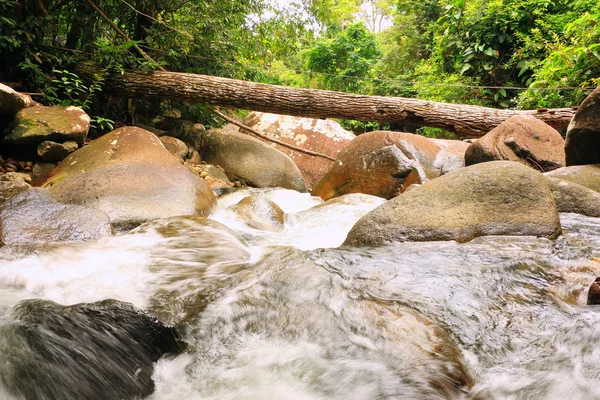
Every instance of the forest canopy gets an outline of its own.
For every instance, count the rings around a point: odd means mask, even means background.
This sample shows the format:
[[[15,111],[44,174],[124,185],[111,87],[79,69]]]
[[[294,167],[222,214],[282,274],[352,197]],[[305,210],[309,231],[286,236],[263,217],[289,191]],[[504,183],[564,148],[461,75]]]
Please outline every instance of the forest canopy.
[[[93,115],[120,118],[115,111],[101,110],[97,98],[102,92],[102,77],[91,83],[83,83],[76,73],[76,64],[92,60],[104,68],[119,71],[164,68],[170,71],[197,73],[297,87],[320,88],[364,94],[410,97],[429,100],[507,108],[567,107],[577,105],[600,81],[600,4],[594,0],[336,0],[312,0],[281,2],[262,0],[191,1],[187,0],[0,0],[0,81],[21,81],[29,92],[44,93],[38,100],[50,104],[72,104],[84,107]],[[131,40],[125,40],[91,7],[94,3]],[[135,44],[148,53],[157,64],[141,57],[133,48]],[[212,117],[198,108],[197,118],[210,125]]]

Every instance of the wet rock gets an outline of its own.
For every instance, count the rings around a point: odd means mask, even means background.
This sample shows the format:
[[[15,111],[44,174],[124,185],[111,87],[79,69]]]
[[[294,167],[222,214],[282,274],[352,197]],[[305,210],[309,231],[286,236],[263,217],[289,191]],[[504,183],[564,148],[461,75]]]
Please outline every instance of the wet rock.
[[[44,141],[38,145],[37,149],[37,153],[40,158],[44,161],[53,163],[61,161],[65,158],[71,153],[78,149],[78,144],[74,141],[69,141],[62,143],[58,143],[50,141]]]
[[[215,202],[214,194],[206,184],[177,161],[164,147],[156,136],[149,132],[135,127],[123,127],[103,136],[68,156],[52,173],[45,185],[56,199],[64,203],[82,205],[104,211],[110,216],[111,222],[121,228],[128,228],[150,220],[179,215],[207,215],[211,210]]]
[[[17,114],[13,123],[7,130],[7,133],[2,142],[7,145],[26,146],[30,145],[35,146],[44,141],[53,141],[57,142],[74,141],[81,145],[85,141],[90,125],[90,118],[84,111],[77,107],[48,106],[38,106],[26,108],[22,110]]]
[[[34,163],[32,170],[32,183],[31,181],[32,186],[41,186],[47,179],[50,174],[57,165],[53,163],[42,162],[40,163]]]
[[[252,112],[244,120],[245,125],[265,135],[300,148],[317,152],[336,158],[341,149],[351,142],[356,136],[352,133],[345,130],[335,121],[323,119],[315,119],[257,112]],[[333,161],[320,157],[316,157],[295,151],[275,143],[274,147],[290,157],[296,164],[302,173],[305,182],[308,187],[313,187],[315,183],[325,175],[332,165]],[[272,145],[271,142],[263,140],[267,144]]]
[[[597,277],[590,287],[588,293],[587,301],[587,305],[595,305],[600,304],[600,277]]]
[[[204,133],[205,150],[202,156],[206,162],[222,167],[230,180],[239,180],[251,186],[258,187],[280,187],[305,192],[306,188],[301,172],[291,158],[279,151],[245,134],[234,132],[228,132],[218,129],[212,129]]]
[[[418,190],[413,190],[387,202],[359,220],[350,231],[344,244],[352,246],[369,246],[398,241],[423,241],[454,240],[465,242],[480,236],[499,235],[519,235],[555,238],[561,233],[558,211],[548,184],[542,174],[516,162],[496,161],[483,163],[457,170],[424,184]]]
[[[12,116],[18,113],[19,111],[27,106],[26,98],[11,88],[5,85],[0,83],[0,115],[5,116]]]
[[[177,354],[184,348],[179,335],[174,328],[164,325],[151,315],[137,309],[132,304],[111,300],[94,303],[63,306],[47,300],[25,300],[18,304],[13,311],[14,321],[0,328],[0,354],[3,361],[0,367],[0,379],[8,391],[14,395],[31,400],[73,400],[77,399],[98,400],[133,400],[148,396],[155,390],[152,378],[153,364],[165,354]]]
[[[176,138],[168,136],[161,136],[159,138],[161,142],[170,153],[182,163],[183,163],[184,159],[187,155],[188,149],[187,145],[182,141]]]
[[[32,179],[30,175],[26,173],[12,172],[5,172],[7,173],[0,174],[0,181],[16,182],[31,183]]]
[[[284,213],[277,204],[263,196],[257,195],[252,195],[245,198],[230,208],[233,211],[250,227],[255,229],[278,232],[282,231],[284,227]]]
[[[325,200],[350,193],[364,193],[388,199],[396,196],[403,192],[410,184],[425,182],[439,176],[443,167],[435,163],[441,149],[432,141],[422,136],[401,132],[374,131],[358,136],[340,152],[335,163],[323,178],[315,184],[312,194]]]
[[[560,133],[550,126],[534,117],[526,115],[514,115],[476,141],[469,147],[465,155],[466,166],[488,161],[503,160],[519,162],[541,171],[545,172],[565,166],[565,160],[564,141]]]
[[[567,166],[591,164],[600,164],[600,88],[597,88],[582,102],[570,123],[567,132],[565,145],[566,159]]]
[[[596,165],[591,165],[571,166],[558,169],[545,173],[545,176],[556,178],[569,181],[586,187],[595,191],[600,192],[600,164]]]
[[[592,217],[600,217],[600,193],[575,183],[560,179],[550,177],[546,177],[556,203],[559,212],[563,212],[576,213]]]
[[[104,212],[80,206],[61,204],[52,198],[45,189],[35,188],[20,193],[7,200],[0,209],[0,243],[17,245],[24,244],[46,242],[75,241],[81,241],[101,238],[112,234],[112,229],[108,217]]]

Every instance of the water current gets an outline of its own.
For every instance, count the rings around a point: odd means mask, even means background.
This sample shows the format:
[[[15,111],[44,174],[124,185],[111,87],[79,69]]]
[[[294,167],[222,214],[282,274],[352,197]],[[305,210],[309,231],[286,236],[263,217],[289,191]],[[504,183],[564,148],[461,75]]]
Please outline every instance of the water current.
[[[572,214],[560,215],[564,234],[555,241],[530,237],[483,237],[464,244],[453,242],[401,243],[375,248],[339,248],[355,221],[384,201],[370,196],[350,195],[344,201],[322,206],[321,200],[292,191],[251,189],[224,196],[209,221],[198,218],[174,218],[145,224],[129,232],[86,243],[49,243],[42,246],[0,247],[0,326],[11,323],[12,308],[23,299],[44,299],[67,305],[113,299],[132,303],[177,327],[190,347],[181,355],[160,359],[153,370],[156,387],[151,400],[248,399],[600,399],[600,306],[586,306],[587,288],[600,272],[600,220]],[[252,192],[268,197],[286,212],[283,232],[260,231],[249,227],[230,207]],[[15,400],[0,385],[0,399]]]

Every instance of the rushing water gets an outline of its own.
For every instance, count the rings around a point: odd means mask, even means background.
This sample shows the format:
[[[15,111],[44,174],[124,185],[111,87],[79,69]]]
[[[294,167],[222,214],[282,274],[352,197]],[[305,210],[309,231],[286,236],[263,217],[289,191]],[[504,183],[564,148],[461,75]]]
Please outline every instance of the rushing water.
[[[588,286],[600,272],[600,220],[571,214],[560,215],[564,233],[557,241],[527,237],[485,237],[462,245],[454,242],[404,243],[377,248],[338,248],[355,221],[383,201],[369,196],[353,195],[345,201],[319,207],[319,200],[288,190],[246,190],[222,197],[209,222],[194,218],[177,218],[149,223],[127,233],[93,242],[0,248],[0,324],[10,324],[12,308],[22,299],[48,299],[64,305],[113,299],[129,302],[178,327],[190,348],[182,355],[160,360],[153,371],[157,389],[150,399],[384,399],[388,398],[557,399],[600,399],[600,308],[584,305]],[[230,208],[250,192],[262,194],[277,203],[286,214],[284,232],[259,231],[248,227]],[[11,398],[0,385],[0,400]]]

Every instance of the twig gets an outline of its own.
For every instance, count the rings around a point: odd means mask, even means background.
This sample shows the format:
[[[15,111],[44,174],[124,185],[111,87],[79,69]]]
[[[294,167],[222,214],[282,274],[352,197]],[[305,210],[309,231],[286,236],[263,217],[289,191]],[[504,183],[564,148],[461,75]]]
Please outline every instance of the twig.
[[[131,40],[126,33],[121,30],[118,26],[113,23],[100,8],[98,8],[94,2],[90,0],[85,0],[105,21],[109,23],[114,30],[129,42],[131,42]],[[138,45],[134,43],[133,46],[146,60],[155,64],[160,71],[167,71],[161,66],[145,52]]]
[[[332,161],[335,161],[335,159],[327,155],[316,152],[309,150],[300,148],[273,138],[272,138],[260,133],[253,129],[227,116],[221,112],[217,109],[210,108],[213,113],[214,113],[224,120],[237,126],[263,139],[280,145],[298,152],[304,153],[312,156],[325,158]]]

